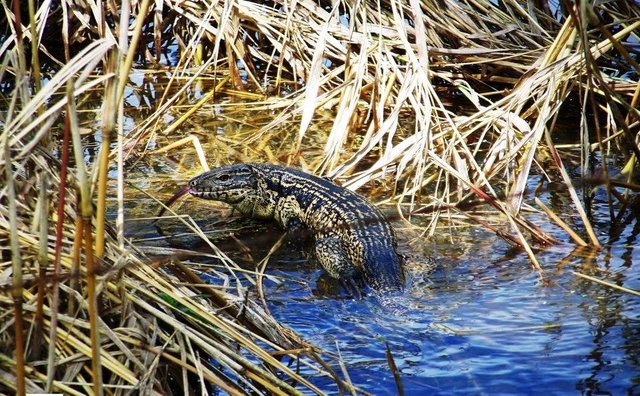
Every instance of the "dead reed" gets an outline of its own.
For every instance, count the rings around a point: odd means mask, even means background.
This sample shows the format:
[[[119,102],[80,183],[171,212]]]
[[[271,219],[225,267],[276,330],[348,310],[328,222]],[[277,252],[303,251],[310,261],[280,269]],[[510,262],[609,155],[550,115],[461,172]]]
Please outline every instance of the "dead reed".
[[[0,148],[0,255],[0,392],[47,392],[104,394],[190,392],[194,386],[215,386],[230,394],[259,393],[269,394],[324,393],[309,378],[320,374],[332,377],[340,391],[356,392],[354,387],[334,373],[315,348],[278,323],[247,295],[239,276],[220,274],[224,287],[204,286],[192,269],[177,261],[153,264],[123,238],[124,162],[145,154],[163,132],[171,142],[175,130],[188,128],[191,114],[221,105],[271,113],[256,134],[216,137],[216,142],[232,159],[261,158],[296,165],[338,179],[354,190],[384,178],[395,185],[393,200],[408,220],[419,219],[428,237],[438,225],[459,214],[492,230],[526,251],[537,269],[534,246],[554,241],[523,214],[525,193],[532,171],[563,182],[582,220],[582,229],[572,231],[560,217],[556,220],[578,244],[600,245],[577,189],[589,184],[603,185],[610,197],[612,222],[632,203],[638,151],[640,68],[637,62],[640,3],[623,0],[597,3],[562,1],[556,10],[548,1],[407,1],[189,2],[167,1],[115,2],[20,1],[3,2],[0,54]],[[149,71],[154,66],[170,77],[150,116],[130,130],[123,125],[127,88],[132,71]],[[579,141],[582,182],[572,181],[554,141],[555,123],[570,101],[577,103],[575,141]],[[91,132],[100,145],[98,157],[87,162],[78,119],[89,92],[101,91],[100,128]],[[610,173],[605,156],[614,151],[628,160],[621,176]],[[316,114],[331,111],[334,119],[318,142]],[[190,93],[208,81],[212,88],[198,100],[181,107]],[[108,224],[105,217],[108,197],[117,203],[116,225]],[[215,257],[232,268],[233,262],[212,244]],[[451,98],[464,98],[464,108],[454,112]],[[109,169],[115,169],[116,189],[108,189]],[[180,57],[168,67],[167,47]],[[306,149],[321,154],[313,158],[303,155]],[[613,201],[620,201],[622,210],[615,214]],[[168,124],[165,117],[169,112],[176,117]]]

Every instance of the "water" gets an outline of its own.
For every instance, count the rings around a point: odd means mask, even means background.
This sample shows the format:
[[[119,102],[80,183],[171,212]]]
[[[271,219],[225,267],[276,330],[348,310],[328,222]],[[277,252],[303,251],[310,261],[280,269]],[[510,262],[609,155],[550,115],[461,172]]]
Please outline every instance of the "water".
[[[407,291],[388,304],[371,296],[360,301],[346,298],[328,285],[320,270],[304,259],[297,246],[285,245],[269,265],[267,272],[285,279],[281,284],[264,281],[270,310],[277,319],[313,343],[340,355],[354,384],[377,395],[397,394],[396,385],[386,357],[387,345],[401,374],[402,387],[407,394],[452,395],[573,394],[615,395],[640,393],[640,297],[598,284],[575,275],[572,271],[590,275],[626,288],[640,289],[640,251],[638,247],[638,221],[633,215],[610,237],[605,197],[598,194],[593,207],[599,239],[606,245],[600,250],[576,249],[562,232],[549,225],[547,231],[563,242],[536,252],[543,270],[541,274],[534,270],[525,254],[511,248],[502,240],[479,228],[472,227],[452,234],[453,242],[425,240],[415,241],[410,233],[399,230],[403,253],[412,254],[408,267],[410,279]],[[274,228],[265,227],[244,241],[258,261],[278,236]],[[573,213],[565,193],[547,191],[539,197],[554,206],[556,213]],[[313,377],[312,381],[329,392],[337,391],[329,378]],[[192,199],[182,210],[198,216],[198,201]],[[222,244],[223,249],[233,254],[235,247]],[[331,363],[336,371],[340,371],[337,357]],[[263,234],[272,235],[266,241],[259,237]],[[208,208],[202,219],[212,216]],[[539,217],[537,224],[550,224]]]
[[[329,349],[339,347],[343,360],[349,363],[351,380],[377,394],[395,394],[395,384],[385,358],[385,344],[389,345],[402,374],[404,389],[411,394],[560,394],[575,393],[604,394],[637,394],[640,390],[640,324],[638,298],[581,279],[569,273],[569,268],[577,268],[585,261],[579,257],[561,271],[557,260],[567,253],[557,248],[540,254],[539,258],[546,271],[543,278],[533,272],[524,256],[509,257],[486,235],[473,241],[478,249],[460,257],[458,261],[441,261],[429,278],[431,284],[428,288],[411,286],[403,302],[406,311],[390,311],[372,301],[361,301],[314,298],[310,291],[297,288],[268,290],[274,315],[312,341]],[[597,265],[608,269],[611,276],[627,286],[638,281],[638,269],[619,260],[606,261],[605,249],[596,259]],[[308,273],[299,273],[300,277],[313,281]]]

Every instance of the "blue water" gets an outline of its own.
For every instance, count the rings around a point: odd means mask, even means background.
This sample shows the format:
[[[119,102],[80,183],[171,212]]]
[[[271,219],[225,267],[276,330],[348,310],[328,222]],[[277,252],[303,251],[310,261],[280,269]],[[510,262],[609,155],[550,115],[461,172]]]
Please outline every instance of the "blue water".
[[[459,257],[459,262],[441,261],[430,277],[431,284],[427,290],[411,286],[403,302],[406,310],[388,309],[373,299],[362,301],[314,297],[309,289],[281,287],[267,290],[271,311],[276,317],[311,341],[331,350],[339,349],[354,383],[378,394],[395,394],[395,384],[385,358],[385,343],[389,345],[401,374],[405,392],[436,394],[640,394],[640,337],[639,298],[580,279],[568,273],[570,268],[579,268],[586,260],[575,256],[567,267],[560,269],[559,260],[564,254],[553,249],[538,256],[546,270],[542,278],[532,271],[524,257],[501,258],[496,250],[488,249],[486,257],[474,250]],[[638,268],[618,260],[605,261],[603,251],[595,260],[595,264],[607,269],[611,275],[606,277],[628,286],[638,282]],[[496,248],[486,237],[474,246],[480,251],[485,247]],[[312,283],[315,273],[298,273]]]
[[[424,241],[428,256],[436,262],[434,269],[409,267],[412,277],[407,292],[390,306],[372,297],[361,301],[331,296],[317,296],[320,292],[313,290],[320,271],[287,271],[285,259],[273,273],[304,281],[308,286],[302,287],[296,282],[266,288],[271,310],[274,316],[309,340],[331,351],[339,351],[354,384],[376,394],[397,394],[396,385],[385,356],[387,344],[401,373],[403,389],[409,394],[507,395],[512,394],[640,394],[640,297],[612,289],[574,275],[571,271],[581,272],[629,288],[640,289],[640,251],[635,246],[634,227],[628,227],[629,234],[598,251],[574,252],[571,244],[552,245],[536,254],[544,270],[541,274],[533,270],[525,254],[509,249],[506,243],[487,232],[476,230],[458,238],[456,247]],[[601,228],[601,241],[606,242],[607,237]]]

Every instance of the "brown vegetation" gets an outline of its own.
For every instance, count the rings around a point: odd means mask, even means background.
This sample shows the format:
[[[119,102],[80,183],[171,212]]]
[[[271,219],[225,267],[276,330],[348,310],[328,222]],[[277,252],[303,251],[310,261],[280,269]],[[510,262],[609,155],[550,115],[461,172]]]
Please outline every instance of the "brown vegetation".
[[[408,219],[424,218],[426,236],[432,234],[436,224],[465,220],[480,223],[526,251],[538,267],[531,245],[554,242],[523,215],[524,195],[532,171],[562,182],[569,192],[584,227],[575,231],[556,218],[579,245],[599,246],[583,204],[554,144],[555,124],[564,109],[575,109],[575,147],[583,170],[580,188],[589,183],[604,185],[610,198],[612,221],[616,219],[614,200],[626,211],[637,188],[633,173],[637,170],[640,90],[638,56],[640,3],[624,0],[598,3],[562,1],[559,9],[550,9],[548,1],[401,1],[195,2],[185,1],[63,2],[3,2],[0,54],[0,167],[3,171],[0,186],[0,392],[61,392],[66,394],[188,391],[195,383],[212,384],[231,394],[319,392],[308,375],[330,375],[341,390],[357,391],[333,372],[318,351],[272,319],[264,309],[247,298],[238,272],[219,273],[223,286],[202,285],[190,269],[177,262],[153,264],[125,241],[121,210],[113,230],[105,221],[107,197],[112,197],[121,209],[124,195],[124,160],[147,154],[145,148],[160,130],[167,135],[182,127],[193,113],[220,103],[274,114],[256,134],[223,141],[227,149],[302,167],[338,179],[353,189],[387,177],[396,185],[394,200]],[[152,73],[154,68],[171,76],[150,117],[129,131],[123,127],[124,93],[132,70]],[[86,164],[78,120],[88,94],[101,91],[102,128],[92,132],[101,144],[98,160]],[[300,152],[317,142],[309,138],[316,113],[329,110],[334,118],[322,140],[322,158],[304,159]],[[622,174],[612,178],[605,157],[613,151],[627,160]],[[181,107],[190,90],[207,80],[211,88],[200,100]],[[108,170],[114,163],[117,170],[116,189],[107,189]],[[212,254],[232,269],[234,264],[212,244]],[[264,141],[288,141],[275,154]],[[473,213],[481,202],[493,215]],[[170,110],[177,118],[168,125],[163,117]],[[167,64],[168,53],[180,56],[175,63]]]

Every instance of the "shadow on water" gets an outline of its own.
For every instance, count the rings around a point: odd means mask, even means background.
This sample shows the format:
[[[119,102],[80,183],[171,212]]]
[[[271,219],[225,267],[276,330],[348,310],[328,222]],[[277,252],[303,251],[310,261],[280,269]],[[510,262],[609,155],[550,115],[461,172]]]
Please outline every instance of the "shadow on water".
[[[409,394],[534,394],[539,393],[640,394],[640,298],[574,275],[573,271],[593,276],[624,287],[640,290],[640,251],[638,247],[638,218],[625,219],[624,226],[609,230],[609,222],[595,223],[601,240],[606,244],[601,251],[576,250],[559,231],[549,229],[562,243],[536,252],[544,271],[541,275],[533,271],[526,255],[510,248],[493,234],[473,227],[441,240],[417,240],[396,223],[403,253],[411,255],[407,267],[410,277],[407,291],[389,302],[372,297],[357,301],[346,297],[306,257],[297,243],[285,243],[272,258],[266,271],[279,282],[263,281],[269,307],[275,317],[310,341],[336,353],[335,368],[343,360],[353,383],[377,394],[396,394],[396,386],[384,351],[388,344],[400,371],[404,390]],[[222,250],[251,270],[282,234],[275,225],[247,220],[227,220],[229,210],[212,211],[210,204],[188,198],[176,211],[192,215]],[[206,249],[180,225],[163,219],[162,235],[146,221],[131,221],[127,228],[136,244]],[[554,203],[556,212],[571,213],[565,193],[550,191],[539,195],[545,202]],[[132,200],[129,218],[155,214],[154,206],[143,200]],[[594,218],[606,218],[607,210],[605,198],[595,194]],[[313,378],[317,386],[330,385],[329,379]]]

